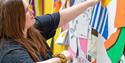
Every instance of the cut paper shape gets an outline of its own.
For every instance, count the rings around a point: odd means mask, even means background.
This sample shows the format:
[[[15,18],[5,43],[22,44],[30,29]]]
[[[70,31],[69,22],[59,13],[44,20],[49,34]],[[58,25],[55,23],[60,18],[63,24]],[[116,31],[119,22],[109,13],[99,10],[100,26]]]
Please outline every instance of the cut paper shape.
[[[97,55],[97,43],[98,37],[94,36],[95,35],[91,35],[91,41],[90,39],[88,43],[88,47],[87,51],[88,51],[87,53],[90,57],[91,55],[91,60],[92,62],[94,58],[95,59]]]
[[[119,62],[120,63],[125,63],[125,56],[123,55]]]
[[[117,2],[116,17],[115,20],[115,27],[117,28],[124,27],[125,25],[125,0],[116,0]]]
[[[61,9],[63,9],[66,3],[66,0],[61,0],[62,4]]]
[[[75,1],[76,0],[70,0],[70,6],[74,5]]]
[[[40,16],[41,15],[40,11],[41,12],[39,8],[39,1],[38,0],[34,0],[36,13],[36,16]]]
[[[116,0],[110,0],[112,1],[108,4],[107,8],[108,14],[108,22],[109,26],[108,27],[108,33],[109,31],[108,39],[112,34],[112,33],[116,32],[117,28],[114,27],[114,23],[116,14]]]
[[[119,29],[121,29],[121,30],[118,38],[116,42],[111,48],[107,50],[107,53],[112,62],[113,63],[118,63],[118,62],[122,56],[123,54],[125,43],[125,36],[124,38],[125,32],[125,27],[123,27]]]
[[[62,5],[62,4],[61,0],[56,0],[54,4],[54,12],[58,12],[60,9]]]
[[[102,37],[99,33],[98,37],[97,46],[97,53],[96,62],[99,63],[112,63],[109,57],[108,56],[105,48],[104,45],[105,40],[104,37]]]
[[[73,59],[73,63],[91,63],[85,58],[87,57],[83,57],[79,56],[78,57]]]
[[[115,41],[116,42],[118,37],[120,33],[120,29],[119,28],[116,32],[111,35],[109,39],[106,40],[104,44],[106,49],[108,49],[113,46],[114,43],[115,45]]]
[[[103,7],[105,7],[109,4],[111,0],[102,0],[102,2],[101,2]]]
[[[45,14],[49,14],[53,13],[53,7],[54,1],[52,0],[44,0],[44,16]]]
[[[68,39],[68,30],[64,30],[66,31],[61,32],[59,36],[57,38],[56,43],[60,45],[62,45],[66,44],[66,43]]]
[[[76,37],[80,37],[88,39],[86,38],[88,38],[89,24],[91,17],[92,12],[92,8],[89,8],[85,11],[71,22],[69,23],[69,27],[70,29],[68,30],[72,31],[72,32]]]
[[[95,7],[93,8],[93,12],[91,13],[93,13],[90,24],[92,28],[93,28],[98,32],[106,39],[108,38],[108,14],[106,6],[104,9],[101,5],[101,3],[97,3]]]
[[[32,0],[31,5],[32,3],[32,8],[34,16],[36,15],[35,4],[34,0]]]
[[[83,53],[84,51],[85,55],[87,54],[87,50],[88,40],[84,38],[79,38],[79,44],[82,51]]]
[[[69,53],[70,51],[71,58],[75,58],[75,54],[76,54],[72,49],[70,46],[68,49]]]

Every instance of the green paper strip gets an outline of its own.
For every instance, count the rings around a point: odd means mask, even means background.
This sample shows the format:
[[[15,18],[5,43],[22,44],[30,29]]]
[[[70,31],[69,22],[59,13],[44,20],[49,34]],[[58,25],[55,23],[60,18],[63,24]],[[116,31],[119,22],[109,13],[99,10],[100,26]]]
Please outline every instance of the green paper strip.
[[[125,33],[125,27],[124,27],[120,29],[122,30],[121,31],[118,38],[118,39],[112,48],[110,48],[107,52],[108,55],[112,62],[113,63],[118,63],[118,62],[122,56],[123,54],[125,42],[125,35],[124,37]]]
[[[40,16],[39,5],[38,1],[39,3],[39,0],[34,0],[35,2],[35,4],[36,16]]]

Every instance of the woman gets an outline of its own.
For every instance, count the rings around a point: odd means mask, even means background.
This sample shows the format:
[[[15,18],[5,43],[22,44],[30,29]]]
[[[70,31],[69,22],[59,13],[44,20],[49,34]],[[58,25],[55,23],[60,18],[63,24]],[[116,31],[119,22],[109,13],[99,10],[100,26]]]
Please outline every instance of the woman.
[[[56,29],[61,26],[73,19],[83,12],[84,10],[90,6],[94,5],[99,1],[95,0],[92,0],[86,1],[78,5],[68,8],[64,10],[62,10],[57,13],[52,14],[43,16],[35,17],[33,15],[31,10],[29,10],[28,6],[29,6],[26,1],[27,0],[0,0],[0,63],[31,63],[43,61],[48,59],[52,58],[52,55],[50,49],[46,43],[46,40],[54,36]]]

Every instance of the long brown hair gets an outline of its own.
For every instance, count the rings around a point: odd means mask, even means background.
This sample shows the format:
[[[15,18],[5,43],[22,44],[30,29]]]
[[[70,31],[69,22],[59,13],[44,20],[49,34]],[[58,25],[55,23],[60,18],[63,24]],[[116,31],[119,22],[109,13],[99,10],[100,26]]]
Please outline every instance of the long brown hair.
[[[24,38],[24,34],[23,32],[25,25],[25,10],[24,5],[22,1],[23,0],[0,0],[0,40],[3,39],[5,40],[6,39],[10,38],[15,40],[16,42],[21,44],[22,46],[23,44],[24,49],[25,47],[31,57],[35,62],[40,61],[39,56],[38,58],[38,54],[40,54],[44,56],[44,58],[47,58],[47,54],[46,50],[47,48],[44,42],[45,42],[45,39],[44,38],[37,29],[33,26],[29,29],[28,28],[28,32],[27,33],[29,38]]]

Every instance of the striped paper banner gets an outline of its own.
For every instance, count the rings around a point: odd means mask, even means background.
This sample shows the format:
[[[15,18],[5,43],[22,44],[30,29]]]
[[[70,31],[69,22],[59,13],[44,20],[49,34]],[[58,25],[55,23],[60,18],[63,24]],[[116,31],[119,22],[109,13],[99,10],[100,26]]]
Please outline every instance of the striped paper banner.
[[[98,4],[94,7],[92,12],[93,14],[91,18],[90,24],[92,28],[96,30],[98,32],[106,39],[108,38],[108,15],[107,8],[105,7],[103,8],[101,4],[102,3],[96,3]]]

